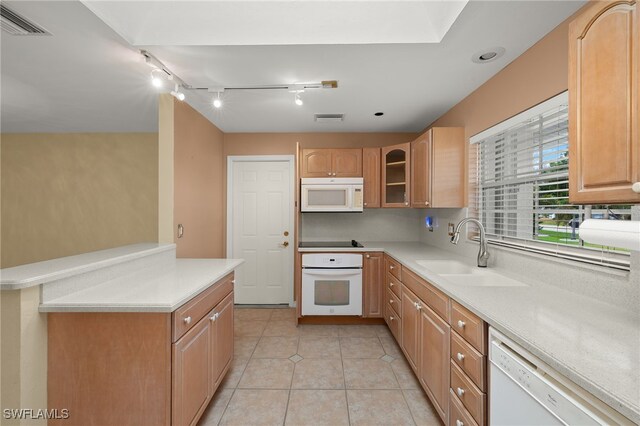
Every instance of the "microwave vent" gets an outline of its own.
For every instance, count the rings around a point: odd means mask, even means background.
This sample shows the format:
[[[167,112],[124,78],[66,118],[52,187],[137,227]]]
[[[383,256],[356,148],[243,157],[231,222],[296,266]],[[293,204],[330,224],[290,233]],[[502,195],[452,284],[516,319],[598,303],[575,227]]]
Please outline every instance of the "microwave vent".
[[[344,114],[339,113],[336,113],[332,114],[314,114],[314,121],[315,121],[319,123],[329,123],[342,122],[344,119]]]

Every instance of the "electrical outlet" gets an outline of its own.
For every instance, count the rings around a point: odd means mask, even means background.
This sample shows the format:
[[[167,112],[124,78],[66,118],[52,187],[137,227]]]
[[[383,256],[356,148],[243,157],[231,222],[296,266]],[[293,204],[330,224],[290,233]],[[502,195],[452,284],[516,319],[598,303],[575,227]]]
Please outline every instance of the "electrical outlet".
[[[448,223],[448,234],[449,236],[453,236],[454,235],[455,225],[454,223]]]

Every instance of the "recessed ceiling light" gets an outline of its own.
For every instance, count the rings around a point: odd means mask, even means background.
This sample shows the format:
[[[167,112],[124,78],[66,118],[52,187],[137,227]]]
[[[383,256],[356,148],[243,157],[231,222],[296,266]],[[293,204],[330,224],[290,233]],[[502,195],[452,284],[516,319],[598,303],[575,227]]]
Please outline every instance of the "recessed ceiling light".
[[[504,55],[505,49],[501,47],[493,47],[477,53],[472,56],[472,61],[475,63],[486,63],[494,61]]]
[[[374,116],[379,117],[384,115],[384,112],[378,112],[374,113]]]

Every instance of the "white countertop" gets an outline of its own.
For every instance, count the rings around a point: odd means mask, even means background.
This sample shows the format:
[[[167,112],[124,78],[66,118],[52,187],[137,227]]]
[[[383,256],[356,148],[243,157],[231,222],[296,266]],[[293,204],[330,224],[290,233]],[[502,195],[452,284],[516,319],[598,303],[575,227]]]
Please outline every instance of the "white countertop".
[[[175,244],[143,243],[92,252],[8,268],[0,269],[0,290],[16,290],[39,285],[110,266],[175,249]]]
[[[528,277],[510,274],[497,268],[491,268],[493,272],[500,273],[529,285],[514,287],[479,287],[458,285],[416,263],[419,259],[455,259],[466,263],[470,262],[442,250],[419,243],[375,242],[363,242],[364,248],[351,251],[383,251],[469,309],[495,328],[514,340],[562,374],[636,423],[640,423],[640,313],[625,311],[615,306],[550,285],[541,284]],[[312,251],[333,251],[324,249]]]
[[[40,312],[171,312],[228,274],[245,261],[239,259],[177,259],[160,267],[145,268],[64,296],[41,303]]]

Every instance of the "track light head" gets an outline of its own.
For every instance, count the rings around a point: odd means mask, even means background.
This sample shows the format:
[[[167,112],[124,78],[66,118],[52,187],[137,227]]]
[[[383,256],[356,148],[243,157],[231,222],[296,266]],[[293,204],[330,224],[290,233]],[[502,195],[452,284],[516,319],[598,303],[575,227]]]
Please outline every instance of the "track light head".
[[[154,68],[151,72],[151,82],[154,87],[159,88],[163,86],[163,80],[160,75],[160,71],[156,68]]]
[[[299,91],[295,93],[294,101],[296,105],[301,106],[302,106],[304,102],[303,101],[300,95],[301,91]]]
[[[222,107],[222,101],[220,98],[220,91],[217,92],[217,96],[213,101],[213,106],[218,109]]]

